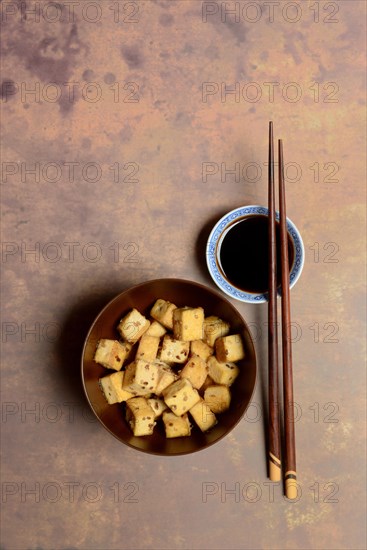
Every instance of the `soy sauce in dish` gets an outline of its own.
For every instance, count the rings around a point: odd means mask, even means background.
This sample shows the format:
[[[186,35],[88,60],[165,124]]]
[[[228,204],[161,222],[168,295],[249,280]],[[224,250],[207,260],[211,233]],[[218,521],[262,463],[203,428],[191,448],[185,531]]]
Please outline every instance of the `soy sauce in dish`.
[[[228,231],[224,237],[219,252],[219,258],[222,269],[227,280],[236,287],[246,292],[253,293],[263,293],[268,291],[268,217],[263,215],[258,215],[254,216],[250,216],[234,224]],[[276,221],[277,265],[277,285],[281,285],[280,252],[280,225]],[[290,270],[293,263],[294,257],[294,249],[293,244],[288,233],[288,248],[289,264]]]

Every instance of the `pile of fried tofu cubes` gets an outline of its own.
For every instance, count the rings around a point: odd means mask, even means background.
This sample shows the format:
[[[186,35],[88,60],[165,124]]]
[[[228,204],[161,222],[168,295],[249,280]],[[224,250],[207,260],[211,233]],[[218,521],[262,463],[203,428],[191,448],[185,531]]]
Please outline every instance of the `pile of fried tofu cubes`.
[[[216,316],[204,317],[203,307],[178,307],[163,299],[157,299],[153,306],[148,319],[135,308],[122,318],[117,327],[121,340],[100,339],[93,359],[105,368],[117,371],[99,379],[100,388],[109,404],[126,402],[126,418],[135,436],[146,436],[152,434],[159,418],[162,417],[167,439],[191,435],[191,425],[188,413],[202,432],[206,432],[217,423],[216,415],[229,409],[231,398],[230,387],[240,372],[236,362],[246,357],[240,334],[230,335],[230,325]]]

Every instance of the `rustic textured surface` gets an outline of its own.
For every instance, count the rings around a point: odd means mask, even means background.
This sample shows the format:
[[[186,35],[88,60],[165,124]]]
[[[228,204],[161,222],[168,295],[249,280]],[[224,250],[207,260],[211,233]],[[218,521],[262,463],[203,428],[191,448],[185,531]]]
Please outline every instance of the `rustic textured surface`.
[[[2,89],[3,146],[2,157],[3,239],[2,484],[2,549],[64,548],[87,549],[225,548],[364,549],[364,385],[364,232],[364,111],[365,1],[281,2],[275,5],[272,21],[264,2],[227,2],[240,16],[225,15],[221,2],[180,1],[74,2],[74,15],[69,3],[2,1]],[[294,332],[294,385],[299,417],[296,427],[299,477],[302,493],[296,504],[284,501],[280,485],[271,494],[266,476],[264,412],[266,353],[266,306],[236,304],[251,325],[256,340],[260,374],[253,404],[243,422],[223,442],[200,454],[166,460],[137,453],[121,445],[90,417],[79,380],[79,360],[83,338],[95,314],[112,296],[130,285],[155,277],[179,276],[211,284],[206,271],[203,250],[208,231],[221,214],[239,205],[266,203],[266,144],[268,119],[274,120],[276,137],[284,138],[288,181],[288,213],[302,231],[306,252],[305,272],[292,293]],[[237,81],[240,95],[220,95],[221,82],[233,89]],[[30,10],[36,5],[41,12],[39,21],[29,11],[22,17],[20,7]],[[239,163],[240,177],[224,173]]]

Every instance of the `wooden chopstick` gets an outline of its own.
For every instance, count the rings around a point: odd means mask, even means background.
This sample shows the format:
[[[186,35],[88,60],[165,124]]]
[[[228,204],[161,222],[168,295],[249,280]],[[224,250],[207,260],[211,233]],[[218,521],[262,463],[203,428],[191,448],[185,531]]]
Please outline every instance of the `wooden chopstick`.
[[[277,309],[277,282],[276,247],[275,212],[274,167],[273,123],[269,122],[269,147],[268,170],[268,210],[269,224],[268,228],[269,244],[269,257],[268,261],[269,269],[269,289],[268,312],[268,370],[269,404],[269,454],[268,458],[269,474],[270,481],[281,481],[280,436],[279,409],[278,359]]]
[[[297,497],[297,484],[296,463],[295,440],[293,390],[292,358],[291,337],[291,327],[289,277],[288,242],[286,215],[286,205],[285,196],[284,173],[283,144],[281,139],[278,141],[279,171],[279,194],[280,228],[281,261],[282,309],[281,307],[282,326],[282,344],[283,378],[284,420],[285,444],[285,493],[287,498],[294,499]]]

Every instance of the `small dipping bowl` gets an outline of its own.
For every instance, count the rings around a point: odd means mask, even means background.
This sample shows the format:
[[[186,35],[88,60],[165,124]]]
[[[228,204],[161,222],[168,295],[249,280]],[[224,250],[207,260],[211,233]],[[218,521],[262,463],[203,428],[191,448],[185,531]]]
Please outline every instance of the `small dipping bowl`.
[[[268,208],[257,205],[250,205],[241,207],[231,211],[221,218],[213,228],[208,239],[206,251],[206,259],[209,272],[213,280],[216,284],[224,293],[233,298],[242,302],[253,303],[261,303],[268,301],[268,292],[261,293],[245,291],[233,284],[226,276],[222,267],[220,259],[220,251],[224,238],[230,229],[236,224],[252,216],[268,216]],[[300,277],[304,264],[304,259],[305,255],[303,242],[300,233],[294,223],[287,216],[287,230],[290,241],[293,247],[293,261],[290,267],[290,289],[294,286]],[[279,212],[276,212],[276,221],[279,222]],[[238,256],[241,257],[241,250],[239,246],[238,251]]]

